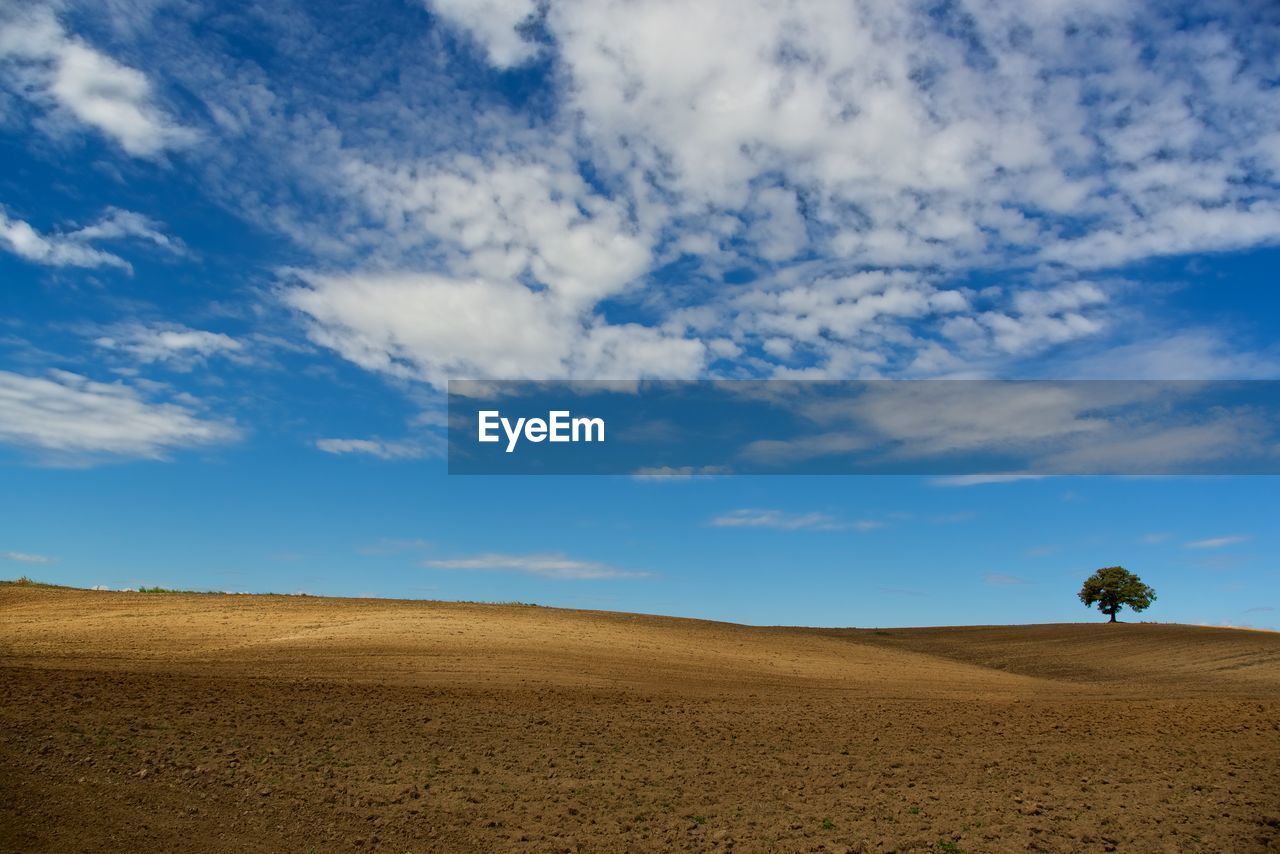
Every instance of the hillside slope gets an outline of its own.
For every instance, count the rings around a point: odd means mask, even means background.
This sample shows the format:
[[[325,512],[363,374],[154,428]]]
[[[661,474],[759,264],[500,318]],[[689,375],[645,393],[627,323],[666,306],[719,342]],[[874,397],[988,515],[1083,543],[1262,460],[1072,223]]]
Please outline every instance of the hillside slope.
[[[107,593],[0,584],[0,852],[131,850],[196,851],[632,852],[961,851],[1280,851],[1280,696],[1274,635],[1178,626],[1098,625],[879,630],[757,628],[705,621],[528,607],[294,597]]]
[[[889,695],[1002,690],[1044,692],[1067,680],[1073,692],[1088,684],[1137,690],[1280,691],[1280,633],[1160,624],[1076,624],[871,630],[759,627],[657,616],[506,605],[306,597],[120,593],[0,584],[0,653],[10,660],[53,666],[187,669],[199,672],[229,668],[235,672],[444,684],[670,687],[685,690],[808,686]]]
[[[880,630],[829,631],[824,634],[886,649],[915,652],[1001,671],[1039,678],[1119,686],[1128,685],[1138,689],[1201,688],[1215,691],[1229,688],[1280,692],[1280,633],[1226,628],[1163,624],[1098,623],[920,628]]]

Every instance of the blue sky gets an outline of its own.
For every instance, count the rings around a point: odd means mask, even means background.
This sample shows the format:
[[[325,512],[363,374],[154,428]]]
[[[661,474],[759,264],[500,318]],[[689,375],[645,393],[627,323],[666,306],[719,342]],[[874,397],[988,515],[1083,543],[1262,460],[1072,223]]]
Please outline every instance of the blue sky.
[[[449,478],[442,458],[443,386],[451,378],[1280,378],[1280,14],[1272,3],[1001,3],[811,3],[398,0],[384,3],[4,2],[0,23],[0,571],[67,583],[527,601],[774,623],[886,625],[1090,619],[1073,595],[1092,568],[1122,562],[1160,591],[1148,619],[1277,627],[1280,589],[1273,523],[1280,494],[1275,478],[1058,478],[963,485],[929,478]]]

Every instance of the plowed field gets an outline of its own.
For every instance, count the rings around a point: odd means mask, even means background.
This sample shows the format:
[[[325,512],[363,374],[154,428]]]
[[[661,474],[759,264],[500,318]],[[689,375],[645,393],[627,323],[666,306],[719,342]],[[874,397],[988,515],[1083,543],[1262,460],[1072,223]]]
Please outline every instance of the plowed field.
[[[531,607],[295,597],[110,593],[4,584],[0,586],[0,849],[8,851],[969,851],[1280,851],[1280,634],[1168,625],[1107,624],[872,630],[761,628],[679,619]]]

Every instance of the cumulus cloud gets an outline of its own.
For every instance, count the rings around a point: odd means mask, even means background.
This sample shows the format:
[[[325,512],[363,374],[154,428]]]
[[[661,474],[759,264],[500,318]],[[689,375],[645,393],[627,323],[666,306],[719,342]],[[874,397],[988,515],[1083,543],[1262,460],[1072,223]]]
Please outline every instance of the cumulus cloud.
[[[469,557],[424,561],[423,565],[430,568],[446,570],[491,571],[506,571],[523,573],[556,580],[596,580],[646,577],[648,573],[628,571],[603,563],[573,559],[561,554],[540,554],[518,555],[494,553],[486,553]]]
[[[1275,198],[1252,199],[1231,177],[1253,173],[1253,132],[1231,122],[1235,108],[1269,99],[1263,66],[1248,67],[1249,52],[1266,44],[1232,44],[1214,25],[1191,29],[1130,4],[966,4],[928,15],[904,4],[843,5],[703,2],[695,14],[676,2],[581,1],[552,4],[546,21],[564,69],[574,80],[568,95],[603,149],[616,160],[656,169],[666,185],[696,200],[728,209],[738,208],[755,180],[780,175],[804,192],[813,216],[838,254],[876,265],[920,264],[1007,247],[1049,259],[1102,266],[1156,253],[1234,246],[1276,234]],[[1092,220],[1083,237],[1066,237],[1065,221]],[[1138,49],[1144,27],[1157,34],[1145,51]],[[1196,228],[1197,211],[1220,226]],[[1130,250],[1104,253],[1104,240]],[[1274,131],[1274,118],[1251,121]]]
[[[0,206],[0,246],[28,261],[48,266],[94,267],[114,267],[131,272],[133,267],[120,256],[93,246],[96,241],[140,240],[178,254],[185,251],[181,243],[160,231],[157,223],[141,214],[111,208],[96,222],[88,226],[61,232],[41,233],[24,220],[12,218]]]
[[[314,337],[361,364],[439,383],[446,375],[527,376],[679,375],[707,369],[721,352],[755,375],[802,376],[932,375],[981,370],[1114,330],[1116,307],[1108,286],[1081,273],[1160,255],[1261,245],[1280,240],[1275,168],[1263,167],[1255,140],[1280,128],[1263,104],[1275,101],[1273,85],[1250,60],[1259,48],[1136,6],[988,4],[924,15],[907,6],[707,2],[690,9],[664,0],[554,3],[540,11],[531,0],[464,4],[434,0],[430,8],[474,37],[498,69],[526,62],[538,49],[521,26],[536,18],[562,85],[556,121],[497,153],[408,161],[345,156],[341,179],[398,246],[427,245],[442,277],[419,275],[414,311],[404,314],[404,287],[375,287],[396,309],[381,317],[289,290],[285,298],[310,316]],[[537,334],[537,344],[513,334],[511,349],[464,345],[452,359],[434,331],[411,343],[398,316],[467,333],[474,302],[492,308],[501,330],[513,322]],[[664,263],[693,255],[711,281],[735,263],[757,273],[744,288],[703,288],[678,301],[649,279]],[[955,285],[941,272],[993,265],[1012,271],[1010,284],[980,294]],[[601,319],[599,303],[625,294],[645,302],[656,316],[639,329]],[[345,287],[368,296],[368,275],[352,274]]]
[[[50,7],[34,3],[26,7],[10,6],[0,16],[0,71],[14,89],[42,108],[61,112],[113,139],[130,156],[152,157],[168,149],[186,146],[195,140],[195,132],[176,123],[156,102],[151,83],[144,73],[115,61],[80,38],[68,33]]]
[[[635,324],[608,324],[545,292],[537,292],[512,281],[492,281],[407,273],[356,275],[305,275],[305,283],[285,289],[283,299],[309,319],[309,338],[369,370],[442,385],[450,378],[521,378],[623,376],[691,377],[701,369],[705,360],[703,345],[654,328]]]
[[[139,388],[121,382],[101,383],[71,372],[53,371],[45,376],[29,376],[0,370],[0,442],[45,453],[53,460],[91,461],[103,457],[164,459],[175,449],[229,442],[238,437],[239,431],[232,422],[207,419],[197,412],[198,402],[182,394],[169,401],[149,400]]]
[[[348,157],[341,174],[348,187],[388,232],[399,240],[435,243],[453,274],[497,282],[531,276],[559,299],[575,307],[589,306],[618,291],[651,266],[651,240],[623,205],[592,189],[564,153],[551,145],[527,152],[487,157],[463,154],[431,162],[388,168]]]
[[[526,62],[536,54],[536,46],[524,38],[516,29],[537,15],[538,7],[536,0],[427,0],[428,7],[449,22],[474,38],[484,50],[489,60],[495,67],[506,68]]]
[[[313,53],[305,39],[276,40],[282,66],[303,70],[287,82],[194,36],[154,56],[154,79],[173,79],[201,98],[227,154],[208,158],[204,186],[249,218],[288,237],[310,254],[276,291],[306,325],[312,341],[369,370],[438,386],[451,377],[777,376],[781,377],[974,376],[1007,374],[1052,350],[1096,340],[1095,357],[1067,365],[1091,377],[1140,368],[1144,376],[1277,375],[1280,358],[1243,356],[1244,346],[1221,334],[1188,357],[1184,341],[1133,324],[1137,294],[1108,269],[1165,255],[1267,246],[1280,242],[1280,123],[1274,67],[1275,24],[1256,3],[1221,7],[1216,20],[1159,4],[964,2],[929,8],[886,2],[844,4],[709,0],[694,8],[667,0],[423,0],[436,28],[389,33],[381,51],[359,56]],[[185,131],[163,112],[147,77],[93,50],[48,10],[12,14],[4,67],[26,97],[91,124],[140,155],[181,144]],[[496,72],[519,70],[519,86],[489,86],[499,75],[454,77],[472,62],[452,63],[442,31],[465,34]],[[97,55],[106,94],[78,78],[70,46]],[[323,26],[298,7],[296,23]]]
[[[13,551],[0,552],[0,559],[31,564],[49,564],[55,562],[55,558],[43,555]]]
[[[297,280],[280,291],[283,301],[305,317],[311,339],[367,369],[442,386],[449,378],[644,377],[691,377],[702,371],[708,359],[706,345],[686,337],[677,324],[653,325],[607,321],[596,309],[652,266],[651,235],[619,204],[592,190],[558,155],[547,153],[548,162],[464,155],[412,169],[389,169],[350,159],[342,170],[346,184],[387,233],[405,246],[430,252],[441,272],[295,273]]]
[[[323,438],[315,441],[315,447],[323,452],[336,455],[365,455],[387,460],[417,459],[428,455],[427,449],[420,445],[410,442],[390,442],[377,439]]]

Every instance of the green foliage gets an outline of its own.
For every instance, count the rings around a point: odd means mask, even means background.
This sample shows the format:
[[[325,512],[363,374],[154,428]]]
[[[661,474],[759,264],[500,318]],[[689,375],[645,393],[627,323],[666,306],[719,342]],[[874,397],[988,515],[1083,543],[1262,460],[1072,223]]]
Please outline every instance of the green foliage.
[[[24,575],[11,581],[2,582],[19,586],[26,587],[49,588],[54,588],[58,586],[34,580]]]
[[[821,825],[823,830],[830,831],[836,829],[833,820],[828,817],[823,819]]]
[[[936,848],[940,854],[963,854],[963,849],[957,844],[950,840],[939,839],[936,844]]]
[[[1087,608],[1096,604],[1101,612],[1109,616],[1111,622],[1115,622],[1117,611],[1126,606],[1135,612],[1143,611],[1157,599],[1154,589],[1144,584],[1138,576],[1119,566],[1113,566],[1099,569],[1086,580],[1078,596]]]

